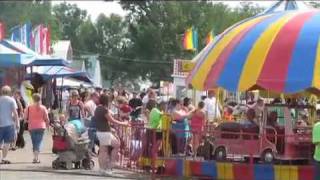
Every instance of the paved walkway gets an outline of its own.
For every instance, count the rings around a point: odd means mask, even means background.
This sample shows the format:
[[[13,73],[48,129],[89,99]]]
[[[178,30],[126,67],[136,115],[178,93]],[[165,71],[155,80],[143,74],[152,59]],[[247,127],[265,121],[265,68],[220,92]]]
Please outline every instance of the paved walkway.
[[[26,180],[33,179],[31,180],[54,179],[59,179],[63,178],[64,180],[71,179],[75,179],[79,180],[86,179],[144,179],[150,179],[150,177],[141,174],[123,170],[119,169],[115,169],[113,177],[102,177],[98,172],[98,165],[97,160],[98,159],[94,158],[95,162],[95,168],[92,170],[55,170],[51,168],[51,162],[57,157],[51,153],[52,140],[50,131],[46,131],[46,134],[44,138],[44,142],[42,146],[42,152],[40,155],[41,164],[31,164],[33,158],[32,153],[32,148],[30,136],[27,132],[24,135],[26,142],[26,147],[23,149],[19,149],[15,151],[10,151],[8,157],[12,164],[8,165],[0,165],[0,180],[13,180],[17,179],[22,180]]]

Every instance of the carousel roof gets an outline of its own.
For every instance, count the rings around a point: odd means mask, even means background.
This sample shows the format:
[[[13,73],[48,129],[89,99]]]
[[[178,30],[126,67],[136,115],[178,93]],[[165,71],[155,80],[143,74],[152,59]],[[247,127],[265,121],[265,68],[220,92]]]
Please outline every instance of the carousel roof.
[[[195,57],[196,64],[186,81],[198,90],[205,90],[218,87],[222,87],[230,91],[244,91],[256,89],[268,90],[273,92],[290,93],[295,93],[311,89],[320,91],[320,48],[319,44],[320,32],[320,11],[313,9],[299,9],[303,2],[289,1],[282,1],[277,3],[263,13],[251,18],[242,21],[229,28]],[[285,5],[283,11],[275,11],[281,7],[280,4]]]

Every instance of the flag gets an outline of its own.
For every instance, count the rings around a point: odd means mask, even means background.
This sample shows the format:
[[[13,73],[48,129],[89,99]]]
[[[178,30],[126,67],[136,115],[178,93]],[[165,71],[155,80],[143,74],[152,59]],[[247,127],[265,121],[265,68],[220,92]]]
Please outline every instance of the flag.
[[[187,50],[191,50],[194,51],[198,49],[198,34],[197,30],[192,27],[190,28],[188,28],[185,32],[183,38],[183,48]]]
[[[208,34],[206,38],[206,45],[207,45],[214,40],[215,37],[214,32],[212,29]]]
[[[25,23],[20,29],[21,29],[21,40],[20,42],[25,45],[29,48],[31,47],[31,43],[32,29],[31,22],[29,22]]]
[[[32,31],[33,43],[32,49],[36,52],[40,54],[50,54],[50,45],[51,43],[50,30],[49,28],[44,26],[45,25],[40,24]]]
[[[11,39],[10,37],[11,41],[20,42],[21,38],[20,27],[19,25],[17,26],[16,26],[10,29],[11,35]]]
[[[19,25],[12,28],[11,31],[11,39],[12,41],[19,42],[27,46],[27,47],[31,47],[31,41],[32,31],[31,22],[28,22],[21,26],[19,26]]]
[[[36,52],[40,54],[41,52],[41,45],[42,39],[43,39],[41,35],[42,35],[41,31],[42,27],[42,25],[38,25],[32,32],[32,49]]]
[[[48,54],[52,54],[51,38],[51,32],[50,27],[46,27],[48,28],[47,33],[47,37],[46,35],[47,39],[46,37],[47,46],[47,50]]]
[[[51,49],[51,38],[50,31],[49,27],[44,27],[42,30],[43,37],[42,46],[43,44],[42,48],[43,46],[42,54],[50,54],[51,52],[50,53]]]
[[[4,39],[5,37],[5,27],[4,23],[0,22],[0,40]]]

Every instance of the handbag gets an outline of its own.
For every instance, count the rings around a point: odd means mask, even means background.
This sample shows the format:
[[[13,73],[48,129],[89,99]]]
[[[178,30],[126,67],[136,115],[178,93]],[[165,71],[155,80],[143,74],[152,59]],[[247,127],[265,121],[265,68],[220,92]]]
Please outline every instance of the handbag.
[[[54,153],[62,152],[68,150],[69,148],[69,144],[66,137],[66,133],[64,130],[63,136],[59,135],[57,135],[57,133],[54,129],[54,133],[52,137],[53,142],[52,151]]]

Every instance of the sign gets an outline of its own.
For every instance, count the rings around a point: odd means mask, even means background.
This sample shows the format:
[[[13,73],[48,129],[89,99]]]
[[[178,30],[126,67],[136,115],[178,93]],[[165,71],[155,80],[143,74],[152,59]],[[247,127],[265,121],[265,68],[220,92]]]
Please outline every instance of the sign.
[[[182,61],[182,69],[181,67],[182,72],[189,72],[194,68],[195,64],[194,62],[190,61]]]

